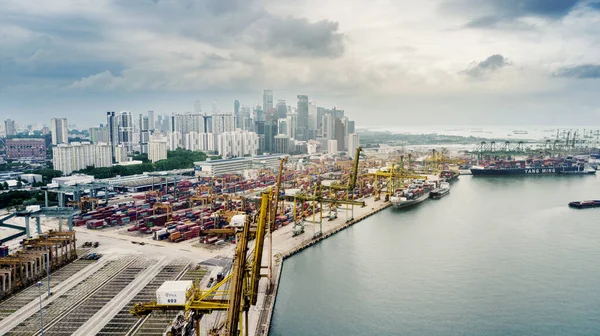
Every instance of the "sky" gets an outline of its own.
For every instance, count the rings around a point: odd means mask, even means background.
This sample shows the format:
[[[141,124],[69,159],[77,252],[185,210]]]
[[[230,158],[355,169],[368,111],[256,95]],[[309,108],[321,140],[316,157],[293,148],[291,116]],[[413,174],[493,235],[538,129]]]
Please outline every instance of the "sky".
[[[195,102],[199,101],[204,112],[211,112],[214,100],[220,113],[232,112],[234,98],[247,106],[262,104],[262,89],[273,89],[275,102],[284,98],[288,105],[296,106],[296,95],[305,94],[319,106],[343,109],[359,126],[414,125],[600,125],[600,0],[344,0],[2,0],[0,7],[0,118],[13,118],[19,124],[35,123],[48,124],[51,117],[67,117],[70,123],[87,127],[104,122],[105,111],[130,111],[135,114],[153,109],[158,115],[193,111]]]

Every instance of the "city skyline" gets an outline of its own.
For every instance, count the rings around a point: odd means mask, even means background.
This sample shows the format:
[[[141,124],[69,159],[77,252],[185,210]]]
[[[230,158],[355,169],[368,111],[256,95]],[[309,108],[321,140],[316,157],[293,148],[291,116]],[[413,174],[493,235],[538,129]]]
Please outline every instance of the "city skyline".
[[[178,112],[193,111],[193,102],[200,99],[206,107],[216,100],[221,110],[236,99],[250,106],[261,102],[260,89],[274,89],[274,98],[288,101],[300,94],[318,98],[319,106],[335,106],[355,113],[357,122],[366,126],[379,126],[394,123],[423,125],[435,120],[445,124],[464,125],[550,123],[566,125],[576,123],[570,116],[572,112],[592,124],[600,124],[597,91],[600,78],[600,67],[595,48],[600,18],[598,2],[589,0],[541,1],[533,0],[511,1],[483,0],[436,0],[424,3],[404,1],[366,3],[354,0],[346,4],[353,11],[341,10],[330,0],[318,6],[311,0],[273,2],[269,1],[163,2],[94,1],[86,5],[64,0],[60,4],[29,1],[8,2],[0,9],[0,31],[4,32],[0,98],[0,114],[5,118],[16,119],[24,114],[45,120],[59,114],[78,125],[98,111],[125,110],[140,113],[147,110]],[[129,20],[143,13],[145,20]]]

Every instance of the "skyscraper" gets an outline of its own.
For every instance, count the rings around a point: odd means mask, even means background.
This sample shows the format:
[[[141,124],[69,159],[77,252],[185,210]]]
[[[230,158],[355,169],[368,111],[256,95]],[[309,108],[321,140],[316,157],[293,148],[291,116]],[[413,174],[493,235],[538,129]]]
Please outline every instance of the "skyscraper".
[[[243,119],[240,114],[240,105],[239,100],[234,100],[234,109],[235,127],[238,128],[243,128]]]
[[[347,155],[353,158],[355,154],[356,150],[360,145],[360,143],[359,145],[360,139],[359,134],[355,133],[350,133],[348,136],[348,140],[347,142],[348,146],[348,150]]]
[[[315,139],[316,135],[317,127],[317,107],[315,103],[311,101],[308,105],[308,139]]]
[[[133,148],[133,125],[131,112],[127,111],[122,111],[119,116],[119,124],[118,128],[119,144],[122,144],[124,146],[128,153],[132,152]]]
[[[335,136],[334,131],[335,127],[334,123],[334,119],[332,114],[324,114],[322,120],[322,137],[326,139],[332,140]]]
[[[346,128],[343,119],[339,118],[334,118],[334,135],[333,139],[337,141],[337,145],[338,151],[342,151],[345,150],[346,146],[345,139],[346,141]]]
[[[110,143],[109,136],[108,128],[106,127],[91,127],[93,128],[89,128],[89,131],[90,141],[95,144],[101,142],[106,143]]]
[[[212,123],[213,127],[212,129],[212,133],[217,134],[227,132],[233,132],[235,129],[234,116],[230,114],[216,114],[212,116]]]
[[[156,162],[162,160],[167,159],[167,139],[160,137],[154,137],[149,139],[148,150],[148,159],[153,162]]]
[[[184,114],[174,114],[172,118],[173,122],[172,132],[178,132],[182,134],[186,134],[192,132],[196,132],[201,133],[205,132],[205,118],[202,114],[190,113]]]
[[[148,153],[149,132],[149,128],[150,120],[148,116],[143,116],[145,115],[141,114],[139,116],[139,125],[140,139],[139,137],[140,151],[142,153]]]
[[[155,120],[155,115],[154,111],[149,111],[147,112],[148,124],[148,130],[150,131],[154,131],[156,128]]]
[[[8,119],[6,120],[5,121],[5,134],[7,137],[16,135],[16,131],[15,124],[14,120]]]
[[[277,118],[279,119],[288,117],[287,116],[287,108],[285,100],[278,100],[276,107],[277,114]]]
[[[298,95],[297,112],[297,124],[296,139],[301,141],[305,141],[309,140],[308,137],[308,96],[304,95]]]
[[[111,112],[107,112],[107,125],[109,138],[109,142],[111,146],[111,152],[112,162],[116,164],[116,147],[119,143],[118,122],[117,118],[114,111],[109,111]]]
[[[273,91],[269,89],[265,89],[263,92],[263,104],[262,109],[265,114],[267,113],[273,109]]]
[[[51,126],[50,128],[52,136],[52,144],[55,145],[63,143],[66,144],[68,143],[68,137],[67,118],[51,118]]]

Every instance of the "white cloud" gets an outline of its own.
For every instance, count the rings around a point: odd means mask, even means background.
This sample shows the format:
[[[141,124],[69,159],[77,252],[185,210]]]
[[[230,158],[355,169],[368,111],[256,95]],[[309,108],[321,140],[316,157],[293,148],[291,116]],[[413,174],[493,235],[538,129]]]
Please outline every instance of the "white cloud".
[[[12,92],[26,86],[30,93],[37,83],[45,93],[51,81],[65,99],[87,92],[107,95],[146,92],[221,92],[223,99],[233,99],[236,92],[255,92],[257,100],[245,102],[252,106],[258,99],[262,88],[268,87],[290,95],[308,93],[320,102],[342,106],[348,110],[373,109],[372,120],[382,120],[405,103],[427,115],[434,115],[442,110],[469,111],[477,106],[490,109],[512,97],[515,109],[523,109],[518,105],[540,108],[523,111],[532,115],[547,113],[545,93],[566,100],[572,91],[581,88],[565,78],[552,78],[551,74],[565,67],[598,63],[597,47],[600,34],[600,14],[584,7],[565,7],[561,17],[534,14],[505,12],[513,16],[513,21],[505,21],[491,29],[468,28],[469,19],[464,9],[449,12],[441,7],[445,0],[423,2],[384,0],[364,1],[350,0],[342,4],[333,0],[264,1],[218,0],[193,1],[107,0],[70,1],[61,0],[52,2],[14,1],[0,9],[0,36],[3,47],[0,58],[3,65],[16,65],[12,71],[5,70],[0,92]],[[478,75],[465,76],[461,71],[477,69],[488,57],[497,54],[509,60],[511,65],[489,70],[474,70]],[[499,3],[479,0],[472,10],[483,17]],[[580,98],[592,103],[595,97],[585,95],[591,83],[578,93]],[[11,103],[29,104],[33,101]]]

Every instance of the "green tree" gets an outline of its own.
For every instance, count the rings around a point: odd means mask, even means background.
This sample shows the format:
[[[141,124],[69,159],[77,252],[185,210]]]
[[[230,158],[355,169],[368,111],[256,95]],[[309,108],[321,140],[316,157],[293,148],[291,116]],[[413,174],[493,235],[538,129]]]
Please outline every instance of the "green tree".
[[[4,182],[3,185],[3,189],[5,190],[9,190],[9,187],[7,182]]]
[[[23,187],[23,183],[19,180],[17,183],[17,185],[16,185],[18,189],[22,188]]]

